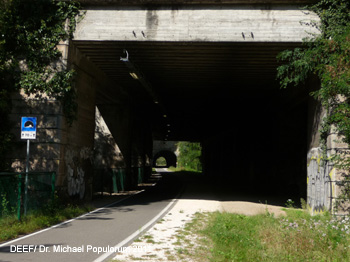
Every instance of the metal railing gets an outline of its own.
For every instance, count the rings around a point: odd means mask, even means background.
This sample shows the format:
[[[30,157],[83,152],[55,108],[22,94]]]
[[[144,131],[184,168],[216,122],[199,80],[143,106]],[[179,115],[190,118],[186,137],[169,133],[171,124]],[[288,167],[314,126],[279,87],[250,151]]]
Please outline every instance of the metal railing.
[[[125,190],[125,184],[126,174],[126,170],[123,168],[114,168],[116,169],[112,169],[112,178],[113,192],[116,193],[120,192]]]
[[[125,190],[126,169],[124,168],[115,168],[111,169],[96,169],[94,173],[93,184],[94,188],[94,192],[100,192],[102,195],[104,192],[113,193],[117,193]]]
[[[55,172],[13,172],[0,172],[0,216],[16,214],[19,221],[23,212],[24,215],[31,211],[40,209],[49,203],[49,201],[54,199],[55,191],[55,182],[56,176]]]
[[[94,192],[99,192],[103,195],[103,192],[114,193],[118,193],[126,190],[127,185],[126,176],[126,168],[115,168],[111,169],[99,169],[95,170],[94,175]],[[144,167],[132,167],[131,172],[129,179],[133,179],[132,184],[133,180],[136,184],[142,184],[145,180],[145,172]]]

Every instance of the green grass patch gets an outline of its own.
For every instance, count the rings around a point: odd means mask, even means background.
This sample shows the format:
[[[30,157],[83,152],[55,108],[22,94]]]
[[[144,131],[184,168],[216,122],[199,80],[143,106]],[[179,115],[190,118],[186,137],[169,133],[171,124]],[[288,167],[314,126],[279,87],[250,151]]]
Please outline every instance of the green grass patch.
[[[247,216],[235,214],[215,212],[209,214],[207,227],[200,233],[208,238],[212,244],[210,251],[210,261],[267,261],[271,262],[292,261],[350,261],[350,254],[349,250],[350,246],[350,224],[348,218],[334,219],[328,214],[317,216],[311,216],[304,210],[286,210],[288,216],[276,218],[269,213],[255,216]]]
[[[175,167],[171,166],[167,168],[169,169],[167,170],[174,172],[186,172],[198,174],[202,173],[202,171],[194,169],[183,167]]]
[[[0,218],[0,241],[6,241],[18,237],[18,236],[28,234],[36,231],[56,224],[75,217],[88,212],[93,209],[89,207],[82,207],[70,205],[65,206],[50,206],[40,211],[36,211],[31,213],[26,216],[23,216],[21,221],[18,221],[16,215],[10,216],[12,215],[5,216]]]
[[[204,262],[208,261],[209,252],[211,244],[207,237],[205,237],[200,233],[207,225],[209,213],[201,213],[197,212],[192,220],[186,224],[184,228],[177,230],[176,235],[176,240],[173,244],[174,249],[176,252],[171,254],[172,257],[176,256],[176,261],[195,261]],[[170,260],[169,257],[171,255],[167,255],[168,260]]]

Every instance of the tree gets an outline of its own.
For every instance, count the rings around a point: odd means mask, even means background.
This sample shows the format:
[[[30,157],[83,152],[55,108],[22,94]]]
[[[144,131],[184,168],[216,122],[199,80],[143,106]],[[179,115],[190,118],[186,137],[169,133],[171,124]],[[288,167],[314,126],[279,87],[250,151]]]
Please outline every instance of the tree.
[[[12,136],[10,132],[11,127],[9,123],[8,116],[11,110],[11,93],[20,89],[24,90],[26,94],[34,94],[38,96],[45,94],[58,100],[63,104],[63,111],[69,123],[72,123],[75,117],[76,105],[75,101],[76,95],[74,88],[72,86],[74,71],[62,67],[58,62],[61,56],[61,52],[56,48],[60,41],[71,38],[75,28],[76,18],[79,13],[79,6],[76,2],[70,1],[36,0],[32,1],[24,0],[0,0],[0,113],[2,123],[0,127],[0,170],[4,169],[4,157],[11,146]]]
[[[182,142],[180,142],[177,144],[179,152],[178,163],[180,167],[191,170],[200,171],[202,170],[201,159],[201,147],[200,143]]]
[[[304,38],[303,47],[285,51],[279,54],[278,58],[286,63],[278,68],[278,76],[281,86],[285,88],[290,85],[298,85],[302,83],[312,74],[317,75],[320,80],[321,88],[311,94],[316,98],[319,99],[327,111],[328,115],[324,123],[322,131],[323,139],[328,135],[331,126],[334,126],[339,134],[343,137],[343,141],[350,145],[350,39],[350,2],[347,0],[321,0],[320,2],[307,8],[315,12],[320,18],[320,22],[312,24],[320,29],[320,35],[314,35],[307,39]]]

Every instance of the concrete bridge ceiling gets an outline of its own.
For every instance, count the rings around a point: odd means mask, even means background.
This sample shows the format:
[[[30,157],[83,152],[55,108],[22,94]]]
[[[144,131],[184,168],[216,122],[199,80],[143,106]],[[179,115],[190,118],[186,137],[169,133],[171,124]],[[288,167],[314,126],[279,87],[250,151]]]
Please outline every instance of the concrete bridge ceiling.
[[[97,6],[106,5],[110,6],[113,5],[154,5],[173,4],[186,5],[201,4],[199,5],[208,4],[218,4],[222,5],[229,4],[308,4],[317,2],[319,0],[78,0],[82,5],[86,6],[97,5]]]
[[[74,45],[111,79],[131,93],[135,104],[142,108],[148,108],[153,126],[155,139],[182,140],[200,140],[229,125],[243,102],[247,104],[259,104],[264,98],[275,96],[279,89],[276,79],[277,55],[282,50],[295,47],[298,43],[249,43],[239,42],[233,43],[223,42],[219,43],[207,42],[178,42],[88,41],[74,41]],[[130,71],[120,58],[125,56],[124,50],[128,50],[129,58],[138,68],[147,80],[151,84],[160,100],[160,104],[155,104],[151,97],[145,90],[141,83],[130,76]],[[166,119],[162,116],[166,114]]]

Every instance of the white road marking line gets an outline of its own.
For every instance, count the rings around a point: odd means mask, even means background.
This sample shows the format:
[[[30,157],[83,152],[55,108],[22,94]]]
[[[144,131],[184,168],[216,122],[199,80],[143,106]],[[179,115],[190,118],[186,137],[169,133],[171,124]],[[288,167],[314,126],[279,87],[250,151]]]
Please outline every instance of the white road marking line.
[[[77,217],[60,223],[45,229],[38,231],[10,241],[0,244],[0,247],[3,247],[11,244],[24,239],[31,237],[36,235],[50,230],[61,226],[69,223],[73,221],[77,220],[86,216],[97,212],[104,209],[121,202],[131,197],[144,191],[145,190],[142,190],[138,192],[125,198],[124,198],[112,203],[100,208],[94,210]]]
[[[178,196],[182,193],[182,189],[179,194],[173,199],[172,200],[161,212],[146,224],[132,234],[128,237],[119,243],[110,250],[117,250],[119,249],[145,231],[149,229],[150,225],[151,226],[161,217],[168,211],[169,211],[171,206],[178,200]],[[107,252],[105,253],[93,261],[94,262],[101,262],[103,261],[114,253],[116,252]]]

